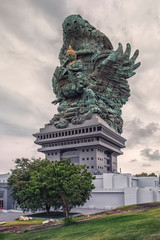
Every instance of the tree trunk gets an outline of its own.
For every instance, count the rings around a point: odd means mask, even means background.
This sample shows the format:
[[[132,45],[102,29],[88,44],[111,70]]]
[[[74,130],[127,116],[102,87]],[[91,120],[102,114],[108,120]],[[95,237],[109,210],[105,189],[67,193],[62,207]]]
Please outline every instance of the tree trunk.
[[[65,210],[65,218],[68,219],[69,217],[69,212],[67,208]]]
[[[46,204],[46,211],[48,215],[50,212],[50,206]]]

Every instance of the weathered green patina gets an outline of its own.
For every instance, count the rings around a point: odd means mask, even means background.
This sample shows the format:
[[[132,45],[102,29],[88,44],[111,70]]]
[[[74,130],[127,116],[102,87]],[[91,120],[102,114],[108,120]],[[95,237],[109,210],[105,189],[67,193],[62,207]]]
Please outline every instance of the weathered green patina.
[[[55,114],[50,122],[58,128],[63,128],[67,127],[69,123],[76,124],[81,124],[87,119],[91,118],[93,114],[97,114],[109,124],[113,128],[120,133],[122,132],[123,121],[121,117],[121,107],[127,102],[130,95],[130,91],[127,79],[131,77],[135,74],[134,70],[140,66],[140,63],[134,64],[139,53],[138,49],[130,59],[131,46],[128,43],[124,53],[120,42],[118,49],[114,51],[111,43],[105,35],[91,25],[79,15],[71,15],[64,20],[63,27],[63,45],[59,57],[61,65],[57,67],[52,79],[53,90],[57,98],[53,103],[55,104],[59,103],[58,110],[58,114]]]

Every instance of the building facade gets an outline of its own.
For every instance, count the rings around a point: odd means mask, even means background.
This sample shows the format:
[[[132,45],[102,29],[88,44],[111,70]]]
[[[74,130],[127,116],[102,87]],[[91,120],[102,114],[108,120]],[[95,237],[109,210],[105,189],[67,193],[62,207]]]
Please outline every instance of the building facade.
[[[10,176],[9,172],[8,174],[0,174],[0,210],[6,210],[13,209],[14,207],[14,202],[10,195],[11,194],[11,190],[7,189],[7,181]]]
[[[70,158],[73,163],[82,165],[85,164],[88,171],[95,175],[109,172],[116,173],[117,171],[117,156],[122,154],[121,148],[125,148],[125,139],[118,133],[107,124],[104,120],[97,116],[93,114],[92,119],[86,121],[82,124],[76,125],[70,124],[68,128],[58,129],[52,124],[46,124],[44,128],[41,128],[39,133],[33,134],[36,138],[35,143],[42,147],[37,150],[45,154],[45,158],[49,160],[53,163],[54,161],[58,161],[62,159]]]
[[[94,181],[95,188],[92,192],[92,197],[85,203],[84,208],[101,209],[111,209],[123,206],[153,202],[160,202],[160,194],[159,181],[158,177],[135,177],[130,174],[119,174],[109,173],[105,173],[102,175],[96,176],[96,179]]]

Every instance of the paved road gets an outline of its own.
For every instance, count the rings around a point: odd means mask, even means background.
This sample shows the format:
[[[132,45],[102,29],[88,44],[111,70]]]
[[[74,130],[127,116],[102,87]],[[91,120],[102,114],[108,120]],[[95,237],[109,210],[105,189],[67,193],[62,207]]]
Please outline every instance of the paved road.
[[[15,220],[15,219],[25,215],[21,210],[21,212],[17,212],[13,211],[15,212],[11,211],[13,212],[0,212],[0,221],[11,221]],[[97,213],[105,210],[101,209],[92,209],[78,208],[74,208],[73,207],[72,212],[76,212],[78,214],[87,215]],[[26,215],[28,214],[27,212]]]

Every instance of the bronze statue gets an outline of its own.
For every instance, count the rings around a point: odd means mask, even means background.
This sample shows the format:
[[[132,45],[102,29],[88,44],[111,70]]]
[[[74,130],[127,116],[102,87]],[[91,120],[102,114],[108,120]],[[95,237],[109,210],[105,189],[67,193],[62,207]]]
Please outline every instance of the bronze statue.
[[[59,103],[58,110],[58,114],[55,114],[50,122],[58,128],[63,128],[67,127],[69,123],[76,124],[81,124],[87,119],[91,118],[93,114],[96,114],[106,121],[111,127],[115,129],[118,133],[122,132],[123,121],[121,117],[121,107],[127,102],[130,95],[130,91],[127,79],[131,77],[135,74],[134,70],[140,66],[140,63],[134,64],[139,53],[138,49],[130,59],[131,46],[128,43],[124,53],[120,42],[118,49],[114,51],[111,43],[107,37],[104,34],[97,30],[79,15],[71,15],[64,20],[63,27],[63,45],[59,57],[61,65],[56,69],[52,79],[53,90],[57,98],[53,103],[55,104]]]

